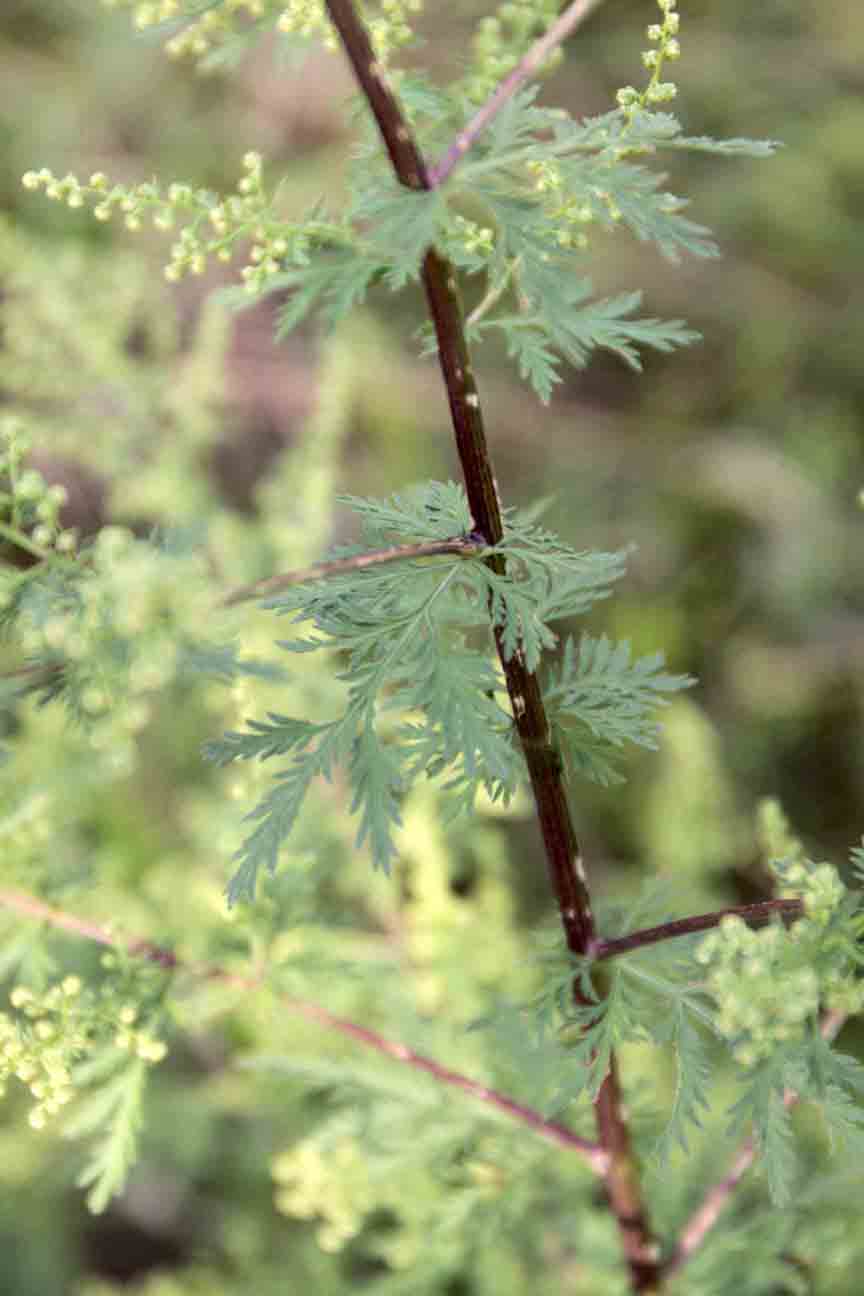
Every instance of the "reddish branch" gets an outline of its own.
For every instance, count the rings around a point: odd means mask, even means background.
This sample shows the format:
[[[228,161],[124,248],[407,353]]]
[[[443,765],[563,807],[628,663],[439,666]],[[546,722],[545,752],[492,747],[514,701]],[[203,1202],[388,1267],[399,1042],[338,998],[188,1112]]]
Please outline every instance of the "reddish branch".
[[[599,0],[574,0],[533,45],[456,138],[437,166],[430,171],[429,177],[432,188],[442,184],[496,115],[521,85],[539,70],[546,59],[581,23],[597,4]]]
[[[724,918],[730,915],[740,917],[750,928],[757,928],[767,925],[777,917],[789,922],[801,917],[804,911],[803,902],[797,899],[779,899],[743,906],[736,906],[705,914],[667,922],[654,927],[640,930],[623,937],[608,939],[595,939],[589,947],[589,953],[594,959],[603,960],[671,939],[708,930],[719,925]]]
[[[607,1172],[609,1157],[603,1149],[576,1134],[560,1123],[547,1120],[538,1112],[515,1101],[503,1094],[448,1068],[377,1032],[334,1014],[315,1002],[278,994],[280,1004],[292,1013],[356,1041],[400,1063],[425,1072],[441,1083],[460,1090],[532,1129],[541,1136],[580,1155],[595,1173],[602,1175]],[[120,937],[108,927],[55,908],[26,893],[0,889],[0,907],[79,937],[113,948],[123,949],[129,954],[171,970],[182,971],[201,979],[210,980],[246,992],[262,988],[260,979],[237,974],[213,964],[187,964],[171,950],[146,940]]]
[[[310,567],[276,575],[236,588],[223,597],[221,605],[226,607],[254,599],[264,599],[289,587],[333,576],[401,560],[412,560],[441,555],[454,555],[462,557],[477,556],[485,547],[481,538],[470,535],[404,546],[396,546],[355,555],[332,561],[317,563]]]
[[[681,1269],[702,1243],[731,1199],[733,1193],[755,1160],[757,1149],[756,1141],[749,1136],[742,1143],[735,1155],[726,1175],[708,1191],[703,1201],[690,1218],[681,1232],[675,1251],[663,1268],[664,1277],[670,1277]],[[828,1040],[835,1038],[845,1021],[845,1015],[838,1013],[833,1013],[826,1016],[821,1025],[822,1034]],[[784,1105],[790,1109],[799,1101],[799,1097],[793,1090],[787,1090],[784,1095]]]
[[[500,630],[496,630],[496,643],[533,792],[550,874],[569,950],[585,955],[596,936],[588,886],[567,801],[560,759],[550,741],[550,730],[537,677],[527,669],[520,651],[507,659]],[[433,247],[428,248],[422,264],[422,281],[435,331],[440,364],[447,392],[453,428],[475,531],[492,547],[503,537],[502,516],[465,331],[454,266]],[[627,1126],[625,1122],[614,1064],[602,1085],[594,1108],[600,1142],[610,1159],[604,1181],[610,1205],[617,1221],[634,1291],[641,1294],[656,1289],[659,1271],[658,1251],[643,1204]],[[369,37],[350,0],[327,0],[327,9],[374,117],[398,180],[410,190],[430,190],[434,181],[372,49]],[[505,571],[504,558],[493,554],[485,560],[499,574]],[[563,39],[564,27],[558,26],[557,40]]]

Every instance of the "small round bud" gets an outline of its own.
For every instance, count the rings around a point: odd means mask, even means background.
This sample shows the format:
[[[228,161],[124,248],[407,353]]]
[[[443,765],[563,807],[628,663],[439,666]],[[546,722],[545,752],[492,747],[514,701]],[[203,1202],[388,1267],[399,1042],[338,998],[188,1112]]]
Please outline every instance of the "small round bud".
[[[626,86],[617,91],[616,98],[618,105],[623,108],[627,108],[631,107],[638,102],[639,96],[635,88],[631,86]]]

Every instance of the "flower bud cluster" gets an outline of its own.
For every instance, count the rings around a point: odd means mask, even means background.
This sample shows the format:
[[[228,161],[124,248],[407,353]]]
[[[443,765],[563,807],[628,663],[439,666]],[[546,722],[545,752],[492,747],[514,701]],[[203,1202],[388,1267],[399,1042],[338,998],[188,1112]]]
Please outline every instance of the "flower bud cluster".
[[[148,1030],[135,1025],[138,1015],[138,1009],[132,1003],[122,1006],[118,1015],[118,1027],[113,1039],[114,1046],[152,1064],[162,1061],[167,1054],[167,1045]]]
[[[641,92],[631,85],[618,90],[616,97],[619,107],[625,111],[628,120],[632,119],[636,111],[650,109],[673,99],[677,93],[677,88],[673,82],[664,82],[661,78],[664,61],[674,62],[680,57],[680,45],[677,38],[680,24],[679,15],[676,11],[677,0],[656,0],[663,15],[662,22],[649,25],[646,34],[653,47],[641,53],[643,65],[651,73],[647,87]]]
[[[395,53],[412,42],[414,35],[410,22],[411,16],[421,13],[423,6],[423,0],[381,0],[377,13],[371,11],[371,6],[363,6],[365,21],[377,60],[383,66],[387,66]]]
[[[17,1016],[0,1013],[0,1094],[4,1093],[9,1078],[16,1078],[27,1087],[34,1102],[29,1115],[30,1126],[40,1129],[74,1097],[71,1067],[87,1050],[88,1036],[77,1001],[81,993],[82,983],[78,977],[69,976],[40,996],[23,986],[14,987],[9,998]]]
[[[118,526],[102,528],[77,570],[73,596],[69,588],[48,603],[44,597],[22,598],[17,621],[19,644],[32,659],[62,660],[64,693],[68,707],[76,714],[107,777],[125,777],[137,762],[136,737],[150,724],[154,697],[171,687],[182,668],[184,646],[199,643],[202,629],[213,609],[204,557],[196,553],[167,555]]]
[[[23,791],[19,789],[14,808],[4,805],[3,824],[4,855],[8,876],[14,876],[13,869],[31,880],[38,877],[44,868],[46,859],[51,859],[49,845],[56,831],[56,819],[55,796],[40,788],[36,790]]]
[[[176,58],[189,57],[200,59],[253,23],[275,17],[283,6],[285,0],[223,0],[217,5],[207,7],[202,15],[196,16],[196,10],[200,13],[200,6],[190,4],[188,0],[100,0],[105,8],[113,9],[123,5],[132,9],[134,26],[141,32],[177,18],[187,19],[178,33],[172,26],[165,48],[168,55]]]
[[[826,863],[814,865],[805,860],[771,860],[770,867],[779,884],[779,893],[782,898],[802,898],[807,919],[821,927],[826,927],[846,894],[846,889],[834,867]]]
[[[334,52],[338,47],[338,37],[328,18],[323,0],[290,0],[287,5],[282,1],[276,26],[279,31],[287,35],[297,35],[307,38],[317,37],[322,40],[325,47]]]
[[[775,798],[763,798],[758,805],[757,814],[757,831],[762,855],[768,868],[774,859],[803,861],[805,857],[804,847],[800,840],[793,835],[781,805]]]
[[[777,925],[758,931],[750,930],[738,916],[727,916],[700,945],[696,960],[708,968],[707,986],[718,1005],[718,1028],[732,1043],[734,1055],[741,1065],[752,1066],[769,1055],[777,1044],[801,1037],[822,1009],[845,1013],[858,1012],[864,1004],[864,983],[858,975],[857,930],[845,904],[847,892],[836,869],[828,864],[815,865],[806,860],[781,817],[769,807],[763,818],[792,848],[789,857],[769,861],[782,897],[802,899],[804,914],[786,930]]]
[[[60,512],[67,499],[66,489],[60,484],[49,485],[38,470],[23,465],[32,448],[32,443],[21,419],[11,414],[0,418],[0,477],[3,481],[4,492],[0,497],[0,519],[5,525],[5,535],[12,540],[30,540],[24,547],[44,558],[52,548],[60,554],[74,554],[78,538],[74,528],[63,529],[60,524]]]
[[[560,7],[556,0],[513,0],[499,5],[496,13],[481,20],[473,41],[474,63],[464,85],[466,95],[473,103],[483,102],[513,69],[533,42],[557,17]],[[562,49],[556,48],[544,62],[540,71],[550,72],[559,66],[563,57]]]
[[[494,230],[490,227],[482,226],[457,214],[454,218],[452,223],[454,232],[460,245],[469,256],[478,255],[482,257],[490,255],[494,249]]]
[[[171,249],[171,258],[163,274],[173,284],[189,274],[204,275],[210,258],[230,263],[240,243],[251,244],[246,264],[240,272],[248,292],[253,295],[265,288],[269,279],[288,265],[306,265],[310,244],[317,239],[325,242],[346,237],[343,229],[321,221],[297,225],[281,222],[273,213],[272,200],[263,186],[261,156],[252,150],[243,157],[243,173],[235,192],[220,199],[213,192],[174,182],[164,191],[157,182],[147,182],[134,186],[110,185],[105,174],[96,171],[84,185],[71,175],[58,180],[48,168],[25,173],[21,183],[30,190],[44,190],[47,197],[78,207],[91,202],[96,220],[109,221],[116,212],[122,214],[127,229],[138,232],[142,227],[147,216],[155,228],[166,233],[185,220]]]
[[[200,6],[182,0],[101,0],[106,8],[115,8],[122,2],[133,9],[133,22],[138,30],[146,30],[177,17],[188,17],[179,33],[173,31],[164,48],[171,57],[204,60],[211,52],[251,27],[270,22],[281,32],[287,35],[321,39],[327,49],[338,49],[338,36],[329,20],[323,0],[246,0],[224,0],[200,13]],[[382,65],[386,64],[394,52],[408,44],[413,38],[409,17],[421,11],[423,0],[381,0],[376,4],[367,3],[360,6],[377,58]]]
[[[40,1130],[76,1096],[74,1073],[75,1065],[104,1044],[116,1013],[120,1026],[113,1042],[147,1062],[156,1063],[165,1056],[166,1046],[147,1029],[133,1027],[139,1011],[131,1004],[114,1005],[112,989],[100,996],[85,988],[79,976],[69,975],[40,993],[20,984],[11,991],[10,1002],[14,1014],[0,1013],[0,1097],[4,1093],[8,1079],[15,1078],[26,1086],[34,1102],[29,1114],[29,1124]]]
[[[857,973],[860,956],[856,947],[857,934],[843,918],[843,905],[848,893],[836,869],[828,863],[813,864],[795,851],[791,857],[770,861],[769,867],[777,880],[781,897],[801,898],[804,908],[804,917],[790,928],[789,939],[809,950],[808,959],[818,974],[822,1002],[828,1010],[847,1014],[859,1012],[864,1004],[864,982]]]
[[[754,932],[736,915],[728,915],[701,943],[696,954],[697,961],[708,969],[705,985],[717,1003],[716,1027],[730,1043],[735,1060],[744,1067],[752,1067],[771,1055],[778,1045],[801,1038],[818,1013],[820,1001],[820,984],[816,970],[798,957],[785,932],[777,925]]]
[[[576,195],[568,189],[566,175],[560,163],[554,159],[530,161],[526,167],[534,179],[534,190],[547,196],[546,211],[555,230],[555,240],[559,246],[584,250],[588,245],[587,226],[596,221],[617,223],[621,218],[621,211],[609,190],[593,185]]]
[[[323,1251],[334,1252],[341,1250],[361,1229],[370,1195],[369,1178],[361,1148],[355,1138],[346,1134],[339,1137],[312,1136],[298,1143],[275,1159],[271,1172],[277,1185],[276,1206],[283,1214],[300,1219],[320,1218],[316,1239]]]

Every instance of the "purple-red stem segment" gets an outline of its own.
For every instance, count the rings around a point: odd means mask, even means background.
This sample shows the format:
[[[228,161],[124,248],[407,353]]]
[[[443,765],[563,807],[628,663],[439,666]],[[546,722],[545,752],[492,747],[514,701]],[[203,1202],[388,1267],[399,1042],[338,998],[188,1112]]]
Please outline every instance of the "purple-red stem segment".
[[[457,1089],[527,1126],[546,1139],[576,1152],[599,1175],[605,1174],[609,1158],[604,1150],[557,1122],[545,1119],[539,1112],[515,1101],[502,1093],[450,1069],[375,1031],[334,1014],[315,1002],[279,994],[280,1004],[290,1012],[356,1041],[396,1061],[427,1073],[441,1083]],[[246,992],[263,988],[259,979],[234,973],[213,964],[185,964],[172,950],[143,939],[122,939],[108,928],[51,906],[24,892],[0,889],[0,907],[74,935],[145,960],[170,971],[184,972],[196,978],[213,981]]]

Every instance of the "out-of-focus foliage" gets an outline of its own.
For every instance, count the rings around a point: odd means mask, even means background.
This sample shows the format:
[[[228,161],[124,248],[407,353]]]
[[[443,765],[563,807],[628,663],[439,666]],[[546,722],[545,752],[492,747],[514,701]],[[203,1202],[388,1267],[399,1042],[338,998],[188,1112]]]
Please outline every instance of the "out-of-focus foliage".
[[[637,272],[653,313],[686,318],[706,340],[691,352],[649,359],[641,381],[611,357],[559,385],[538,437],[536,412],[492,353],[479,373],[505,503],[554,488],[553,525],[578,549],[640,544],[628,581],[595,625],[700,677],[700,688],[669,713],[663,759],[639,757],[625,793],[586,792],[578,808],[591,880],[626,900],[649,860],[670,880],[675,908],[753,899],[769,886],[751,817],[758,795],[777,792],[813,848],[840,861],[861,827],[864,632],[857,494],[864,480],[864,391],[855,275],[860,258],[863,11],[843,0],[731,0],[687,12],[687,55],[677,76],[689,134],[770,136],[785,145],[773,162],[718,171],[712,160],[669,155],[674,182],[719,234],[725,261]],[[322,347],[301,338],[272,359],[269,333],[199,306],[192,288],[171,293],[160,277],[161,254],[27,196],[18,181],[30,167],[117,172],[132,184],[156,174],[226,188],[250,146],[291,167],[289,200],[299,213],[322,191],[338,193],[346,139],[332,105],[351,90],[338,58],[293,65],[253,51],[235,72],[196,79],[87,0],[7,0],[0,15],[0,325],[0,407],[55,460],[36,466],[72,493],[74,463],[97,475],[69,527],[128,521],[140,532],[210,516],[211,591],[318,558],[340,529],[327,504],[336,489],[382,494],[412,476],[447,475],[446,411],[433,367],[417,364],[399,344],[417,319],[401,305],[333,337]],[[483,1120],[459,1098],[403,1091],[390,1063],[371,1067],[355,1048],[287,1016],[271,999],[189,980],[172,1058],[150,1073],[140,1167],[123,1199],[94,1227],[74,1190],[82,1149],[28,1129],[23,1097],[7,1099],[1,1136],[3,1296],[113,1296],[127,1274],[166,1270],[128,1289],[142,1296],[212,1296],[280,1292],[358,1289],[423,1245],[423,1198],[436,1172],[454,1188],[454,1235],[479,1239],[470,1257],[435,1237],[438,1292],[457,1274],[470,1291],[616,1290],[617,1242],[606,1214],[592,1208],[589,1176],[560,1152]],[[294,995],[309,995],[518,1094],[519,1072],[496,1077],[489,1035],[461,1029],[497,993],[530,993],[525,939],[545,892],[535,839],[491,807],[478,824],[441,830],[433,800],[406,807],[404,872],[387,884],[355,857],[344,789],[320,788],[279,881],[250,913],[226,918],[221,893],[259,767],[227,780],[199,763],[200,742],[268,706],[335,700],[327,676],[298,666],[288,682],[189,683],[170,672],[125,722],[125,761],[89,779],[61,714],[17,700],[17,681],[4,681],[3,725],[20,755],[3,779],[4,879],[177,947],[184,957],[247,970],[251,954]],[[795,1117],[807,1158],[793,1210],[767,1213],[758,1183],[741,1195],[726,1239],[697,1260],[681,1290],[724,1293],[725,1245],[747,1253],[752,1293],[805,1288],[779,1254],[793,1250],[812,1290],[852,1296],[859,1288],[857,1165],[841,1158],[824,1177],[824,1131],[804,1111]],[[637,59],[654,5],[631,0],[600,8],[571,44],[567,68],[544,93],[579,114],[601,111]],[[93,949],[59,936],[47,950],[26,921],[4,917],[8,978],[36,985],[100,971]],[[457,69],[474,4],[429,8],[427,56]],[[391,1197],[389,1139],[417,1139],[410,1211]],[[651,1181],[657,1223],[672,1230],[690,1209],[675,1173]],[[622,240],[607,255],[598,241],[595,281],[610,296],[635,280]],[[722,1119],[700,1141],[698,1175],[706,1184],[725,1167]],[[269,656],[271,622],[253,610],[241,622],[244,654]],[[228,485],[253,463],[254,526],[234,508]],[[676,1080],[634,1043],[623,1054],[671,1096]],[[358,1161],[352,1121],[369,1120],[381,1154],[371,1165]],[[205,629],[239,635],[241,620],[208,612]],[[516,1171],[529,1167],[536,1196],[525,1201]],[[382,1209],[367,1219],[362,1202],[371,1192]],[[322,920],[344,925],[337,947]],[[267,1066],[237,1066],[267,1050]]]

